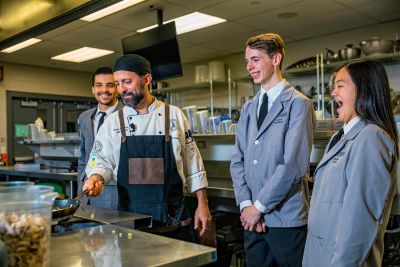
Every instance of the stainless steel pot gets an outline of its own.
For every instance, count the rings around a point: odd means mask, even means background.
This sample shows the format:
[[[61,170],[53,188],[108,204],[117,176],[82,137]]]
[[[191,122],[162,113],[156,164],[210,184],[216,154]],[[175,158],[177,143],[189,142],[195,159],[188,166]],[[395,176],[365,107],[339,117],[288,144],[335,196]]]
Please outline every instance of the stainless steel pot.
[[[355,47],[354,48],[352,44],[347,44],[345,48],[342,49],[338,52],[340,60],[349,60],[359,58],[361,54],[361,48]]]
[[[374,37],[370,40],[360,42],[360,44],[361,48],[365,55],[370,56],[393,52],[394,50],[394,42],[391,40],[381,40],[377,37]]]

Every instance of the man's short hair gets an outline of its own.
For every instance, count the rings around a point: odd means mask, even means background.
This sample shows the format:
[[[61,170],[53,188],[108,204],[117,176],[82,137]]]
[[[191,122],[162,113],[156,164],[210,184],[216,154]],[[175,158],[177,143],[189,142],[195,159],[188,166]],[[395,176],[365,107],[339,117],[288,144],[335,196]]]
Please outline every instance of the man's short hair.
[[[112,71],[111,67],[106,66],[102,66],[102,67],[97,68],[93,74],[92,77],[92,86],[94,86],[95,78],[95,76],[102,74],[109,74],[113,75],[113,71]]]

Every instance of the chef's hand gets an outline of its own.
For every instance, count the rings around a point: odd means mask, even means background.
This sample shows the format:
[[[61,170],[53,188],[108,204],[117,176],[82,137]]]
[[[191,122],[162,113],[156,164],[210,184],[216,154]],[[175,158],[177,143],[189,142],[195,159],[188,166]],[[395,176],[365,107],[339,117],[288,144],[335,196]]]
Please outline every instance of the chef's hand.
[[[196,208],[194,223],[194,229],[197,230],[197,229],[201,230],[199,234],[201,237],[205,232],[209,224],[212,220],[212,218],[208,205],[199,205],[197,209]]]
[[[83,190],[88,189],[89,189],[89,193],[88,191],[87,196],[92,197],[99,196],[103,189],[104,179],[101,175],[95,174],[93,174],[88,178],[83,187]]]
[[[242,210],[241,216],[240,218],[243,226],[245,230],[251,231],[256,230],[257,227],[256,227],[262,218],[262,213],[253,205],[248,207],[247,207]]]
[[[197,197],[198,201],[198,206],[195,213],[194,224],[194,229],[197,230],[197,229],[201,230],[199,234],[201,236],[204,234],[207,229],[207,227],[212,220],[212,217],[210,211],[209,212],[208,201],[206,191],[204,188],[197,191],[196,192]]]

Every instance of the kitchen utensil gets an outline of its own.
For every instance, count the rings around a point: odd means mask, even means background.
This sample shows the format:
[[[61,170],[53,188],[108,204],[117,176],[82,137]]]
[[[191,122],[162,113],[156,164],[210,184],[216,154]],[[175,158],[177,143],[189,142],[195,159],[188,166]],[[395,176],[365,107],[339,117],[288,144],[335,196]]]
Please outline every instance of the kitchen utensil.
[[[47,186],[27,185],[19,186],[14,185],[4,186],[0,188],[0,239],[7,248],[7,258],[9,266],[16,266],[22,263],[29,263],[29,266],[49,266],[49,260],[51,224],[51,207],[54,199],[58,194],[53,191],[53,187]],[[29,240],[29,242],[21,242],[24,240]]]
[[[208,130],[207,122],[209,115],[209,114],[208,110],[202,110],[196,112],[196,118],[198,130],[198,132],[203,134],[207,132]]]
[[[75,198],[71,199],[55,200],[53,206],[52,212],[52,216],[53,220],[60,221],[69,219],[76,211],[79,208],[80,204],[80,198],[87,194],[89,190],[87,189],[77,195]]]
[[[209,117],[208,122],[207,121],[208,125],[209,133],[212,134],[218,134],[219,132],[219,128],[220,120],[219,116],[215,116],[213,117]]]
[[[229,133],[234,134],[236,134],[237,128],[237,124],[234,124],[230,125],[229,129]]]
[[[220,122],[219,129],[219,133],[229,133],[229,129],[232,124],[232,120],[224,120]]]
[[[310,58],[303,59],[296,62],[290,65],[286,68],[286,70],[302,68],[312,67],[316,65],[316,57],[308,57]]]
[[[360,44],[361,48],[365,55],[370,56],[379,55],[381,54],[393,52],[395,47],[394,46],[394,42],[391,40],[381,40],[377,37],[373,37],[371,40],[363,41],[360,42]]]
[[[326,61],[326,63],[328,63],[336,61],[339,59],[339,55],[333,51],[327,48],[325,48],[326,52],[325,50],[325,55],[324,57]]]
[[[197,107],[196,105],[191,105],[193,106],[182,107],[182,109],[184,112],[186,116],[190,126],[191,131],[194,132],[198,132],[198,129],[196,117]]]
[[[39,130],[37,125],[36,127],[36,125],[32,123],[33,124],[28,124],[28,140],[38,140],[39,138]]]
[[[342,49],[338,52],[340,60],[349,60],[359,58],[361,54],[361,48],[355,47],[353,47],[353,44],[348,44],[345,46],[347,47]]]

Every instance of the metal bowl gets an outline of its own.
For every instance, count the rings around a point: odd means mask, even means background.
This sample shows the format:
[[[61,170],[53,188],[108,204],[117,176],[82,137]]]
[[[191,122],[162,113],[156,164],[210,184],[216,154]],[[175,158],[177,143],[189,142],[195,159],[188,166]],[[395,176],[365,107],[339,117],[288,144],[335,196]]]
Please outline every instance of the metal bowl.
[[[386,53],[390,53],[394,51],[394,42],[391,40],[381,40],[377,37],[374,37],[370,40],[360,42],[360,44],[361,48],[365,55],[369,56],[385,54]]]
[[[342,49],[338,52],[340,60],[349,60],[357,58],[359,58],[361,54],[361,49],[353,46],[352,44],[348,44],[345,46],[347,47]]]

